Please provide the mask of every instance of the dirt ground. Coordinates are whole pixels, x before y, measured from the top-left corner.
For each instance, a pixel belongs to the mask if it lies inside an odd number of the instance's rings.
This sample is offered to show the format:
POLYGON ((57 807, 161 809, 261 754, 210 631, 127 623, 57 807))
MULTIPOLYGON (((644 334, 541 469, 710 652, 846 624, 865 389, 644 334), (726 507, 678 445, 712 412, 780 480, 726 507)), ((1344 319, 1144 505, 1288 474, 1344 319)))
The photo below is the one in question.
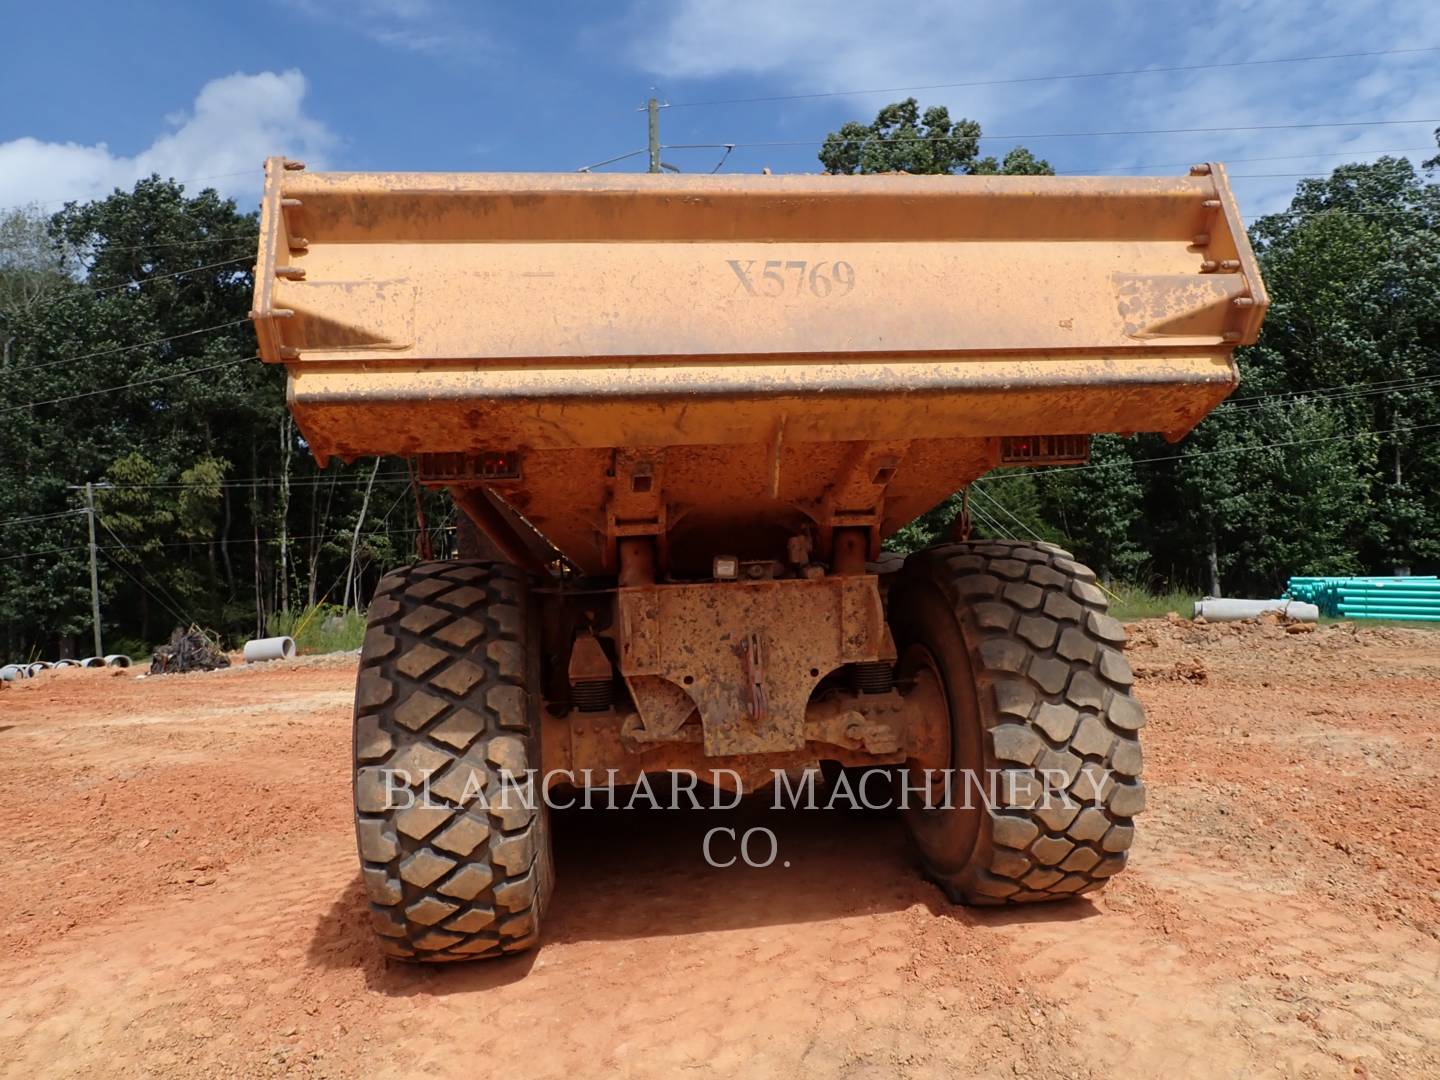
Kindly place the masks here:
POLYGON ((1145 731, 1150 801, 1128 871, 1096 898, 1005 912, 953 908, 915 874, 898 824, 890 815, 835 812, 573 812, 556 818, 558 886, 542 948, 504 961, 426 969, 387 964, 372 945, 353 853, 348 770, 352 657, 145 680, 117 671, 58 671, 0 690, 0 822, 0 1070, 9 1075, 739 1076, 1384 1077, 1440 1076, 1440 632, 1340 625, 1296 634, 1279 625, 1215 626, 1152 619, 1132 626, 1131 656, 1151 721, 1145 731), (718 824, 771 827, 782 856, 768 870, 712 869, 700 857, 703 833, 718 824))

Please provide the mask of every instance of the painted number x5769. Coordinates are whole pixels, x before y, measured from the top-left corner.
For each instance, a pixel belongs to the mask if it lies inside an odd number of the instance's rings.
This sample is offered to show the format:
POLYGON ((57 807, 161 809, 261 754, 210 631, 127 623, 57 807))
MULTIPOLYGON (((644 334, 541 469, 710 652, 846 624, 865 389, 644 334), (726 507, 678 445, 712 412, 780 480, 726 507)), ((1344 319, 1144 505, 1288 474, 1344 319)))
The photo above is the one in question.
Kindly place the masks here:
POLYGON ((736 289, 751 297, 767 297, 771 298, 808 293, 819 298, 844 295, 854 289, 855 275, 852 266, 846 261, 767 260, 762 264, 757 260, 726 260, 737 280, 736 289))

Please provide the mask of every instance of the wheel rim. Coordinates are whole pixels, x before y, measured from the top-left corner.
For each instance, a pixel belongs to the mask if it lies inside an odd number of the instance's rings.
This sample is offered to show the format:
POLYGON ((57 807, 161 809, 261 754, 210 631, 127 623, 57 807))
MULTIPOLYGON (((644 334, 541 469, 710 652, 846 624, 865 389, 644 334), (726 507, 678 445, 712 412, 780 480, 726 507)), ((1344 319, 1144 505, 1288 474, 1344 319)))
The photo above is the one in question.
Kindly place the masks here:
POLYGON ((954 615, 939 597, 924 593, 914 596, 917 632, 903 651, 898 674, 931 680, 944 702, 950 736, 948 766, 951 782, 948 807, 902 809, 902 817, 930 871, 941 873, 957 873, 969 863, 980 836, 984 805, 975 805, 970 775, 983 767, 983 752, 979 745, 979 710, 967 648, 954 615), (950 673, 936 652, 937 646, 949 661, 950 673), (933 633, 940 628, 949 633, 933 633), (934 604, 934 611, 923 611, 934 604))

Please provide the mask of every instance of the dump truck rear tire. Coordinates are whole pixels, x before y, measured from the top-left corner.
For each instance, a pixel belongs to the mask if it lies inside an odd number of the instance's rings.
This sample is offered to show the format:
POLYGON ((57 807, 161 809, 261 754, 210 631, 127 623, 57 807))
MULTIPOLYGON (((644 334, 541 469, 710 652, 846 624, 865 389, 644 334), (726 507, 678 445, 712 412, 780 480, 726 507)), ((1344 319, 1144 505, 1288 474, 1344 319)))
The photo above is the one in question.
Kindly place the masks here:
POLYGON ((1134 833, 1134 818, 1145 806, 1138 735, 1144 712, 1131 693, 1132 673, 1122 651, 1125 636, 1121 624, 1106 613, 1106 601, 1091 572, 1055 545, 1011 541, 979 541, 944 545, 911 555, 890 589, 890 618, 904 668, 928 663, 945 688, 951 720, 953 780, 951 808, 907 810, 905 817, 928 874, 956 903, 993 904, 1060 899, 1095 890, 1125 866, 1134 833))
POLYGON ((385 575, 371 604, 356 691, 354 751, 357 841, 371 921, 386 954, 412 962, 468 960, 524 950, 536 942, 553 881, 547 819, 538 784, 526 790, 527 770, 539 768, 538 720, 539 648, 525 575, 507 563, 486 561, 423 562, 385 575))

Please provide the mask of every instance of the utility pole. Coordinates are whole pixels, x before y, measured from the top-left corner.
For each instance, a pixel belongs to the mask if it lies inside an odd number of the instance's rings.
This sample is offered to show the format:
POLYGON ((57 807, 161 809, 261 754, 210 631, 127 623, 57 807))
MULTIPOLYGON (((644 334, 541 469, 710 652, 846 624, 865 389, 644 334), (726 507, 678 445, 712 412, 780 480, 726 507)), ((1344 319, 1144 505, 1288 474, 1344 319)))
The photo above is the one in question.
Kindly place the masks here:
POLYGON ((95 525, 94 491, 93 482, 86 482, 85 487, 89 542, 89 561, 94 647, 94 656, 103 656, 99 592, 98 585, 97 547, 95 525))
POLYGON ((648 119, 648 133, 649 173, 660 173, 662 169, 660 154, 659 123, 659 112, 660 102, 653 96, 648 99, 647 105, 648 119))

